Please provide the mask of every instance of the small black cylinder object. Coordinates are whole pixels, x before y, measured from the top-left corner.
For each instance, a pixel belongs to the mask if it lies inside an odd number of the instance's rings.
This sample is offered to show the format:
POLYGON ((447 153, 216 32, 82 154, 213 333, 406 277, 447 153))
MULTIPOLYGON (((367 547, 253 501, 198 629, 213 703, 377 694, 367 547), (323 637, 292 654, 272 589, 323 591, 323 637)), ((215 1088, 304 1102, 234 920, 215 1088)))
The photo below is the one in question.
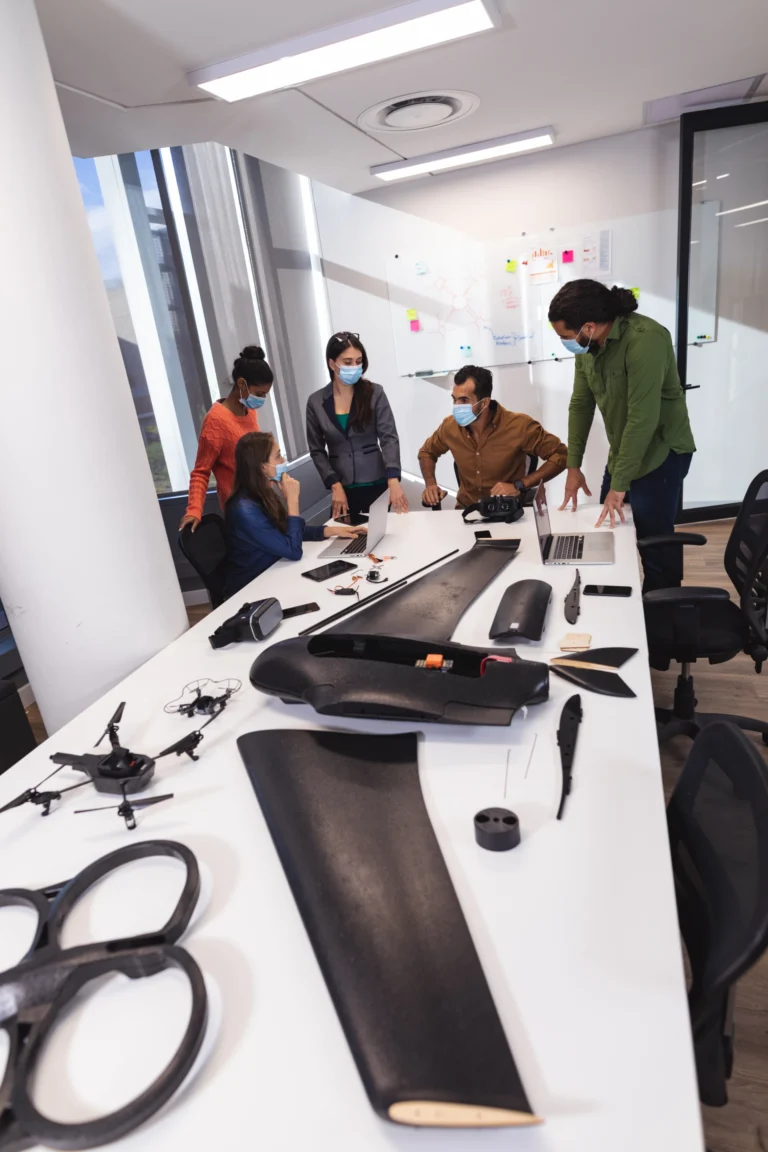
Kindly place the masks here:
POLYGON ((491 851, 506 851, 515 847, 520 843, 520 829, 518 817, 508 809, 492 807, 484 810, 476 814, 474 821, 476 842, 481 847, 491 851))

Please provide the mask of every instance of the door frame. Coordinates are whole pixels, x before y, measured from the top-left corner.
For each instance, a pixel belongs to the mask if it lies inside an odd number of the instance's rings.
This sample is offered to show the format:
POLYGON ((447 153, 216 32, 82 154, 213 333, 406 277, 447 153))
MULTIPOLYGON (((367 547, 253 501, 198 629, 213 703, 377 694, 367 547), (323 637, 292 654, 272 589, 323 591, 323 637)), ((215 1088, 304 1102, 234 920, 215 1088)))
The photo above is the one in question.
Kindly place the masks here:
MULTIPOLYGON (((682 387, 686 391, 700 387, 687 381, 690 250, 693 194, 692 183, 695 133, 702 131, 768 122, 768 99, 749 104, 743 104, 681 114, 680 120, 680 145, 676 314, 676 345, 678 370, 682 387)), ((681 502, 681 508, 676 519, 679 524, 735 517, 741 504, 726 503, 685 510, 681 502)))

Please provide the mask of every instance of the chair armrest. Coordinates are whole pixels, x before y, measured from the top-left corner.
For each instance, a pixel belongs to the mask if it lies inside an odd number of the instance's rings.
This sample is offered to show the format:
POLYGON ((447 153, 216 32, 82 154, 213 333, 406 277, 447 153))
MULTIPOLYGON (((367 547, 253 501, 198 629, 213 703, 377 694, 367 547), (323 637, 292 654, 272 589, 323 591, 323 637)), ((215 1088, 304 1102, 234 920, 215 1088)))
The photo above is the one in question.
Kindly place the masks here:
POLYGON ((697 533, 686 533, 681 532, 667 535, 650 536, 637 541, 637 548, 642 551, 647 548, 675 545, 681 546, 688 545, 695 545, 700 546, 707 543, 707 539, 704 535, 697 533))
POLYGON ((643 597, 643 603, 648 605, 661 604, 673 604, 700 603, 714 601, 725 601, 731 599, 728 591, 720 588, 710 587, 683 586, 679 587, 655 590, 645 593, 643 597))

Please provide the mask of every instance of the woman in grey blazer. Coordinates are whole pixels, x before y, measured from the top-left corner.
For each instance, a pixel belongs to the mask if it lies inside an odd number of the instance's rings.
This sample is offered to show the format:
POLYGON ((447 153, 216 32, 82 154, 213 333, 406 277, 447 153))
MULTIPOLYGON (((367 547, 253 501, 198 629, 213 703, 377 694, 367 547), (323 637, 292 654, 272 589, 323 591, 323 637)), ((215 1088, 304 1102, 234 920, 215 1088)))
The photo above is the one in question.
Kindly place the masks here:
POLYGON ((382 386, 365 379, 369 360, 357 333, 341 332, 331 337, 326 348, 326 359, 330 376, 330 384, 310 396, 307 402, 306 420, 309 451, 321 478, 332 495, 332 516, 367 512, 375 499, 389 489, 391 508, 398 513, 408 511, 408 502, 401 485, 399 440, 392 411, 382 386))

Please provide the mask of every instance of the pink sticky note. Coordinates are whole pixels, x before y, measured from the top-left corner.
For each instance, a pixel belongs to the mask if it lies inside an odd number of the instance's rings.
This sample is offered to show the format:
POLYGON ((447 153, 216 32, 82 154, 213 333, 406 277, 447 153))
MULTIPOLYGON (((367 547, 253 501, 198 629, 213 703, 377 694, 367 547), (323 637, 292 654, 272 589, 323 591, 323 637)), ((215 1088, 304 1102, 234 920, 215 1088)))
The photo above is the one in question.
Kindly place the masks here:
POLYGON ((573 250, 564 250, 562 253, 562 263, 566 264, 574 262, 574 254, 573 250))
POLYGON ((420 331, 420 321, 417 319, 410 321, 410 329, 412 332, 416 332, 420 331))

